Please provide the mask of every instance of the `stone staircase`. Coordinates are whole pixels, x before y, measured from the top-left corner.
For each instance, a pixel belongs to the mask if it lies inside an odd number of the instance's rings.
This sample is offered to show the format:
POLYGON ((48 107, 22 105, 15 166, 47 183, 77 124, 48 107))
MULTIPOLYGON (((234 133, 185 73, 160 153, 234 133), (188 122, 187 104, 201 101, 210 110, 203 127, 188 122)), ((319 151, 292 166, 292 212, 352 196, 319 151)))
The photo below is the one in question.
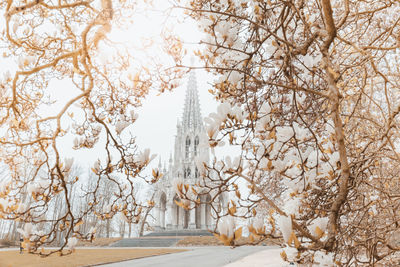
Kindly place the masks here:
POLYGON ((158 231, 152 232, 144 236, 150 236, 178 236, 182 237, 191 236, 210 236, 214 235, 207 230, 193 229, 187 229, 183 230, 170 230, 158 231))
POLYGON ((206 230, 195 230, 175 230, 159 231, 150 233, 142 237, 134 238, 126 238, 118 241, 110 245, 112 247, 169 247, 173 246, 180 240, 188 236, 200 236, 213 235, 206 230))

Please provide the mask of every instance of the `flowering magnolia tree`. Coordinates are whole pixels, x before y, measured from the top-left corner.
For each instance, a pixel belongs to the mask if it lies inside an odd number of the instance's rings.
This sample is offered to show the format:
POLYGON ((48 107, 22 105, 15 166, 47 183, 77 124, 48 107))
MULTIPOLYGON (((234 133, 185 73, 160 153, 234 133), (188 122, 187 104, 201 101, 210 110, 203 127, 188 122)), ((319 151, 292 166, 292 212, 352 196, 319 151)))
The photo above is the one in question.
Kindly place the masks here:
MULTIPOLYGON (((250 221, 250 237, 256 242, 264 238, 282 236, 286 244, 281 256, 288 261, 307 264, 355 266, 370 266, 376 264, 397 264, 400 249, 399 208, 400 200, 399 191, 399 84, 398 52, 400 47, 400 7, 397 1, 301 1, 257 1, 204 0, 190 1, 182 7, 187 15, 197 20, 204 35, 197 55, 203 62, 203 67, 219 77, 213 84, 212 94, 222 103, 205 121, 211 147, 234 145, 241 150, 236 157, 214 158, 208 165, 201 159, 197 160, 203 176, 201 184, 214 199, 228 191, 232 197, 226 209, 213 208, 219 223, 215 231, 227 245, 233 245, 242 232, 235 225, 233 217, 256 218, 260 207, 270 210, 260 219, 250 221)), ((181 197, 196 202, 198 193, 187 186, 178 186, 181 197)))
MULTIPOLYGON (((141 8, 141 2, 136 1, 86 0, 80 1, 58 0, 9 0, 0 2, 1 13, 4 14, 1 26, 0 48, 2 53, 1 69, 7 69, 0 79, 0 158, 8 166, 9 178, 0 182, 0 218, 20 221, 26 223, 19 231, 24 239, 23 246, 33 253, 44 255, 49 253, 37 249, 42 245, 51 243, 60 231, 65 238, 60 251, 67 247, 72 250, 78 239, 93 239, 95 228, 85 233, 81 227, 87 214, 95 212, 100 219, 109 219, 119 212, 128 223, 139 221, 141 211, 150 207, 153 203, 141 203, 135 198, 134 179, 139 176, 149 183, 155 183, 162 175, 155 169, 152 177, 141 177, 141 172, 153 158, 149 150, 139 151, 135 144, 135 139, 124 129, 137 119, 135 109, 153 85, 161 91, 172 89, 181 72, 160 68, 159 64, 151 65, 151 55, 146 55, 144 59, 135 53, 135 48, 112 38, 114 29, 128 30, 129 22, 141 8), (79 177, 69 175, 74 160, 64 157, 61 143, 62 137, 71 138, 70 146, 77 150, 83 150, 101 146, 104 159, 96 161, 92 169, 97 176, 94 187, 82 191, 89 203, 77 209, 71 201, 71 189, 78 184, 79 177), (99 188, 105 183, 111 184, 114 191, 107 199, 108 203, 103 203, 99 188), (50 214, 49 209, 61 195, 63 208, 58 215, 50 214), (53 105, 54 90, 63 91, 65 98, 53 105), (52 83, 60 79, 62 84, 58 90, 52 83), (10 62, 16 62, 16 71, 11 68, 10 62), (37 224, 47 226, 38 230, 37 224)), ((160 50, 164 49, 165 57, 179 60, 183 52, 177 38, 168 38, 160 50)))

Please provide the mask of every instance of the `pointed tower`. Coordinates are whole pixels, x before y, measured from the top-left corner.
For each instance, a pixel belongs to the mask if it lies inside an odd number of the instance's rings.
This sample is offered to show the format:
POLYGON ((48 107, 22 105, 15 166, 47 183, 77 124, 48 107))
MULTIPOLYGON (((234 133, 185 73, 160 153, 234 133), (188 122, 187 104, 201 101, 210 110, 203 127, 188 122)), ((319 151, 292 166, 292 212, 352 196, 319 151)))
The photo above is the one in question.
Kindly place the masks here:
POLYGON ((176 205, 175 200, 179 201, 175 186, 176 180, 182 180, 186 184, 193 185, 198 183, 200 178, 200 174, 194 160, 198 156, 207 162, 209 158, 209 151, 208 146, 201 146, 201 140, 207 139, 204 127, 201 113, 195 73, 192 71, 189 76, 183 109, 182 119, 177 121, 177 132, 175 139, 173 158, 169 159, 169 168, 167 174, 157 186, 157 193, 156 200, 160 202, 156 206, 155 213, 156 223, 155 227, 159 229, 206 229, 212 226, 211 217, 211 210, 209 205, 202 204, 194 209, 187 211, 176 205))
POLYGON ((194 72, 191 72, 189 77, 188 84, 186 92, 182 122, 182 127, 186 130, 196 131, 202 129, 202 121, 198 94, 197 87, 196 77, 194 72))
POLYGON ((175 138, 174 168, 174 176, 185 179, 185 183, 196 183, 196 181, 199 177, 199 173, 194 160, 199 154, 206 154, 206 158, 208 158, 209 149, 199 145, 201 140, 205 138, 205 132, 202 120, 195 73, 192 71, 190 74, 187 87, 182 118, 181 122, 178 121, 177 128, 177 134, 175 138))

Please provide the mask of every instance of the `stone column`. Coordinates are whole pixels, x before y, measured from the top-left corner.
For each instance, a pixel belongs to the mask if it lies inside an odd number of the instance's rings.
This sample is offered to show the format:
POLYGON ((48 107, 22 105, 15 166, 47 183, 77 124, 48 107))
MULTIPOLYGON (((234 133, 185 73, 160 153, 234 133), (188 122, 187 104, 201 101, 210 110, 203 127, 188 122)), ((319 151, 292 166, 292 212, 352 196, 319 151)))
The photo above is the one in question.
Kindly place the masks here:
POLYGON ((185 213, 184 215, 185 210, 183 208, 179 207, 178 206, 179 212, 179 216, 178 229, 183 229, 184 221, 184 217, 185 213))
POLYGON ((154 209, 155 225, 154 229, 155 228, 157 230, 161 229, 160 228, 160 208, 157 206, 155 206, 154 209))
POLYGON ((177 230, 178 226, 177 222, 179 222, 179 217, 178 215, 179 211, 179 207, 176 207, 176 206, 172 204, 173 205, 172 208, 172 228, 177 230))
POLYGON ((196 229, 196 223, 195 219, 196 215, 195 212, 195 208, 192 209, 188 212, 190 212, 189 215, 189 224, 188 228, 191 229, 196 229))
POLYGON ((160 209, 160 227, 163 229, 165 229, 165 215, 166 209, 164 208, 165 209, 160 209))
POLYGON ((173 220, 172 216, 173 218, 172 206, 171 204, 167 204, 166 209, 166 214, 165 212, 166 218, 166 229, 172 229, 172 224, 173 220))
POLYGON ((216 220, 212 219, 217 217, 215 211, 211 208, 211 204, 209 207, 209 215, 208 220, 209 228, 215 228, 215 221, 216 220))
POLYGON ((201 204, 200 207, 200 215, 201 229, 205 229, 207 228, 206 225, 206 206, 205 204, 201 204))
POLYGON ((207 228, 210 228, 210 206, 211 205, 207 204, 205 206, 205 223, 207 228))

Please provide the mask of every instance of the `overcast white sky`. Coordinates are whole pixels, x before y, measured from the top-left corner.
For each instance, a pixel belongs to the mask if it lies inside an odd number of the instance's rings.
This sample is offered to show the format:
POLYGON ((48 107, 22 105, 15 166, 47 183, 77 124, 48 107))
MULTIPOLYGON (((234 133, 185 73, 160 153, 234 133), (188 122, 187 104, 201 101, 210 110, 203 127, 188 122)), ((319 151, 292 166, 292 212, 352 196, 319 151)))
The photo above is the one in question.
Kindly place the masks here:
MULTIPOLYGON (((173 153, 174 142, 177 120, 182 117, 185 93, 187 84, 187 79, 182 81, 180 87, 171 92, 166 92, 159 95, 155 88, 143 102, 143 106, 138 110, 139 118, 133 126, 128 128, 137 138, 137 143, 140 149, 150 148, 151 152, 160 155, 163 161, 168 161, 170 153, 173 153)), ((146 14, 142 14, 134 17, 134 23, 132 27, 128 27, 130 32, 119 32, 116 28, 111 38, 120 38, 125 41, 126 38, 132 37, 130 41, 136 42, 140 42, 140 38, 159 38, 161 29, 165 26, 165 16, 161 13, 157 11, 150 11, 146 14)), ((199 70, 196 72, 201 109, 201 112, 203 117, 216 110, 217 103, 208 91, 211 87, 208 83, 214 80, 205 71, 199 70)), ((99 151, 95 149, 91 150, 83 149, 76 151, 71 149, 73 139, 66 137, 58 144, 63 147, 65 157, 74 157, 83 166, 90 164, 100 157, 99 151)), ((194 44, 199 42, 201 35, 193 21, 187 20, 183 21, 179 15, 180 11, 176 11, 175 15, 182 23, 175 23, 173 26, 184 42, 195 48, 194 44)), ((49 89, 55 100, 59 101, 54 106, 45 109, 51 112, 56 112, 65 100, 71 97, 71 89, 73 86, 68 79, 66 80, 55 80, 50 82, 49 89)), ((8 68, 1 68, 0 74, 3 74, 7 69, 11 71, 12 76, 14 71, 18 69, 17 65, 18 59, 14 58, 3 59, 2 64, 7 63, 8 68)), ((160 1, 164 7, 165 9, 167 1, 160 1)), ((0 29, 4 27, 4 21, 1 21, 0 29)), ((158 163, 158 157, 153 164, 158 163)))

